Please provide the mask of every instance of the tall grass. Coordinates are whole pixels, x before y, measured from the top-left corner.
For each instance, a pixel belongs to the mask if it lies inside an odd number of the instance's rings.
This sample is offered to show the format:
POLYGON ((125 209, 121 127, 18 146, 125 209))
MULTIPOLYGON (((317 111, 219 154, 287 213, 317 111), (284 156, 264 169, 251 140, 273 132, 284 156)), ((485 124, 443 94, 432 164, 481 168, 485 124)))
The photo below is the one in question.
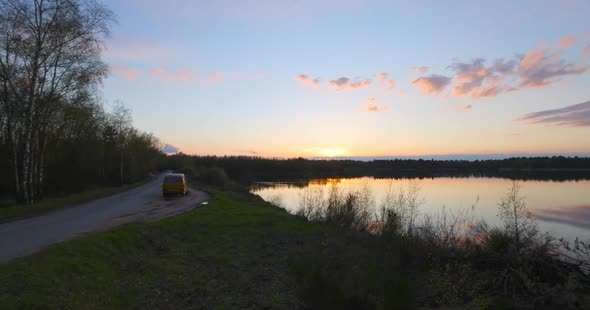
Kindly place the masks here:
POLYGON ((367 185, 345 193, 334 184, 326 191, 317 187, 306 188, 301 195, 299 215, 311 220, 376 235, 383 241, 383 252, 393 248, 387 244, 406 244, 405 248, 395 247, 396 251, 406 251, 410 246, 419 249, 425 254, 428 271, 427 290, 434 305, 453 304, 457 305, 473 302, 482 307, 502 298, 509 298, 512 306, 530 304, 534 307, 562 305, 577 307, 590 303, 590 279, 588 275, 590 259, 590 243, 578 240, 571 244, 563 239, 559 242, 548 234, 540 232, 527 207, 526 201, 517 182, 513 183, 498 203, 498 215, 502 222, 501 226, 492 226, 474 216, 477 202, 470 208, 454 212, 445 208, 436 213, 422 213, 420 209, 425 202, 420 193, 422 184, 414 180, 405 187, 396 189, 390 186, 383 199, 377 202, 367 185))
POLYGON ((323 189, 315 187, 309 187, 305 189, 300 197, 301 203, 301 207, 297 213, 297 215, 305 217, 309 220, 329 223, 336 226, 362 231, 367 229, 372 219, 372 210, 375 204, 375 200, 372 193, 366 184, 359 188, 348 193, 342 192, 338 186, 333 183, 326 194, 323 189))

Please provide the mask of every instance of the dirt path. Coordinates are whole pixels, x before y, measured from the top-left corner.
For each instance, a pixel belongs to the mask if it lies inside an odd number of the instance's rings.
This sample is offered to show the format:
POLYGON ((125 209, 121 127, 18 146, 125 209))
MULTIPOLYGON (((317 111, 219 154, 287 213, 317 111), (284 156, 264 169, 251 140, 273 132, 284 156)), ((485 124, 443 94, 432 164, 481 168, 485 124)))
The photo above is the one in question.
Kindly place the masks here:
POLYGON ((77 206, 30 218, 8 223, 0 224, 0 262, 8 261, 15 258, 31 254, 49 245, 67 240, 86 233, 104 230, 120 225, 135 222, 153 221, 179 214, 204 205, 211 197, 203 191, 192 190, 187 197, 164 199, 161 194, 161 184, 164 173, 154 180, 136 188, 107 197, 81 204, 77 206))

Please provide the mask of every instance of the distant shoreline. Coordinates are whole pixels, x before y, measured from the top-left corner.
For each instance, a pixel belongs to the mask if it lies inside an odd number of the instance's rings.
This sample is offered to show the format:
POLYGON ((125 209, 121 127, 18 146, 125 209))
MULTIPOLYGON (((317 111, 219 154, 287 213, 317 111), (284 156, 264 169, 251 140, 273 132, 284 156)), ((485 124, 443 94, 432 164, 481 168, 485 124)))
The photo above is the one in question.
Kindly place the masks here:
POLYGON ((312 157, 307 159, 312 160, 350 160, 367 162, 377 160, 423 160, 446 161, 452 160, 467 161, 475 161, 498 160, 517 158, 529 158, 531 159, 543 157, 585 158, 590 158, 590 153, 542 153, 537 154, 459 154, 437 155, 426 155, 404 156, 346 156, 324 157, 312 157))

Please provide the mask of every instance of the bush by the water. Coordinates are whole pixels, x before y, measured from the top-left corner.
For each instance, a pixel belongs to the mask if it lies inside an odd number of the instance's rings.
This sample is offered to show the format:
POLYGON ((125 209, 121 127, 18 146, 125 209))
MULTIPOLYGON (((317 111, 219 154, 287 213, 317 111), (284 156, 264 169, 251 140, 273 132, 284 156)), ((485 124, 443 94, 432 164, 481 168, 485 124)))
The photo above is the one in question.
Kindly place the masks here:
MULTIPOLYGON (((327 193, 316 187, 306 188, 300 197, 301 207, 297 214, 310 220, 365 233, 378 239, 380 245, 373 255, 393 258, 386 264, 382 263, 374 267, 385 273, 399 273, 399 266, 404 265, 405 276, 411 276, 422 288, 420 296, 414 296, 416 303, 427 306, 458 305, 486 308, 505 307, 555 307, 560 305, 581 308, 590 303, 590 277, 588 272, 590 248, 587 242, 577 240, 571 244, 564 240, 559 242, 550 236, 540 232, 528 209, 519 184, 514 182, 499 203, 499 215, 504 225, 495 227, 474 218, 474 208, 460 212, 442 211, 438 214, 420 214, 419 210, 424 201, 419 196, 420 184, 413 181, 407 188, 394 191, 391 187, 383 201, 377 203, 367 187, 347 193, 343 192, 334 184, 327 193)), ((324 278, 311 281, 304 296, 315 296, 310 292, 317 289, 311 283, 336 286, 332 290, 344 289, 339 281, 324 278)), ((327 269, 330 262, 317 260, 308 268, 327 269)), ((391 286, 389 282, 383 282, 383 286, 391 286)), ((315 273, 314 277, 322 276, 315 273)))

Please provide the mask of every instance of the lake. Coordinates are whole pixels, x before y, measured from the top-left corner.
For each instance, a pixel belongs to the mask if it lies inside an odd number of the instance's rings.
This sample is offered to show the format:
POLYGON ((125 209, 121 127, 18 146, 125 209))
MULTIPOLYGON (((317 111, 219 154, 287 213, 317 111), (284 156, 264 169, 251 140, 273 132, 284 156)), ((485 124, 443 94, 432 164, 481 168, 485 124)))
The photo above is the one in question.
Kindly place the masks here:
MULTIPOLYGON (((420 193, 423 203, 420 207, 420 214, 435 214, 445 210, 456 214, 473 208, 475 219, 482 219, 493 225, 499 225, 501 222, 498 216, 498 203, 513 183, 511 179, 497 178, 467 177, 453 178, 442 177, 417 179, 389 179, 365 177, 359 178, 316 179, 303 182, 284 183, 268 182, 258 182, 251 185, 251 192, 267 200, 275 200, 280 196, 280 206, 294 214, 300 207, 300 198, 306 186, 320 188, 327 192, 333 184, 343 191, 347 192, 367 186, 371 191, 378 205, 391 187, 395 190, 406 189, 411 182, 420 182, 420 193)), ((572 240, 576 237, 586 240, 590 239, 590 180, 566 181, 538 181, 526 180, 519 183, 529 209, 538 223, 540 230, 559 238, 563 237, 572 240)))

